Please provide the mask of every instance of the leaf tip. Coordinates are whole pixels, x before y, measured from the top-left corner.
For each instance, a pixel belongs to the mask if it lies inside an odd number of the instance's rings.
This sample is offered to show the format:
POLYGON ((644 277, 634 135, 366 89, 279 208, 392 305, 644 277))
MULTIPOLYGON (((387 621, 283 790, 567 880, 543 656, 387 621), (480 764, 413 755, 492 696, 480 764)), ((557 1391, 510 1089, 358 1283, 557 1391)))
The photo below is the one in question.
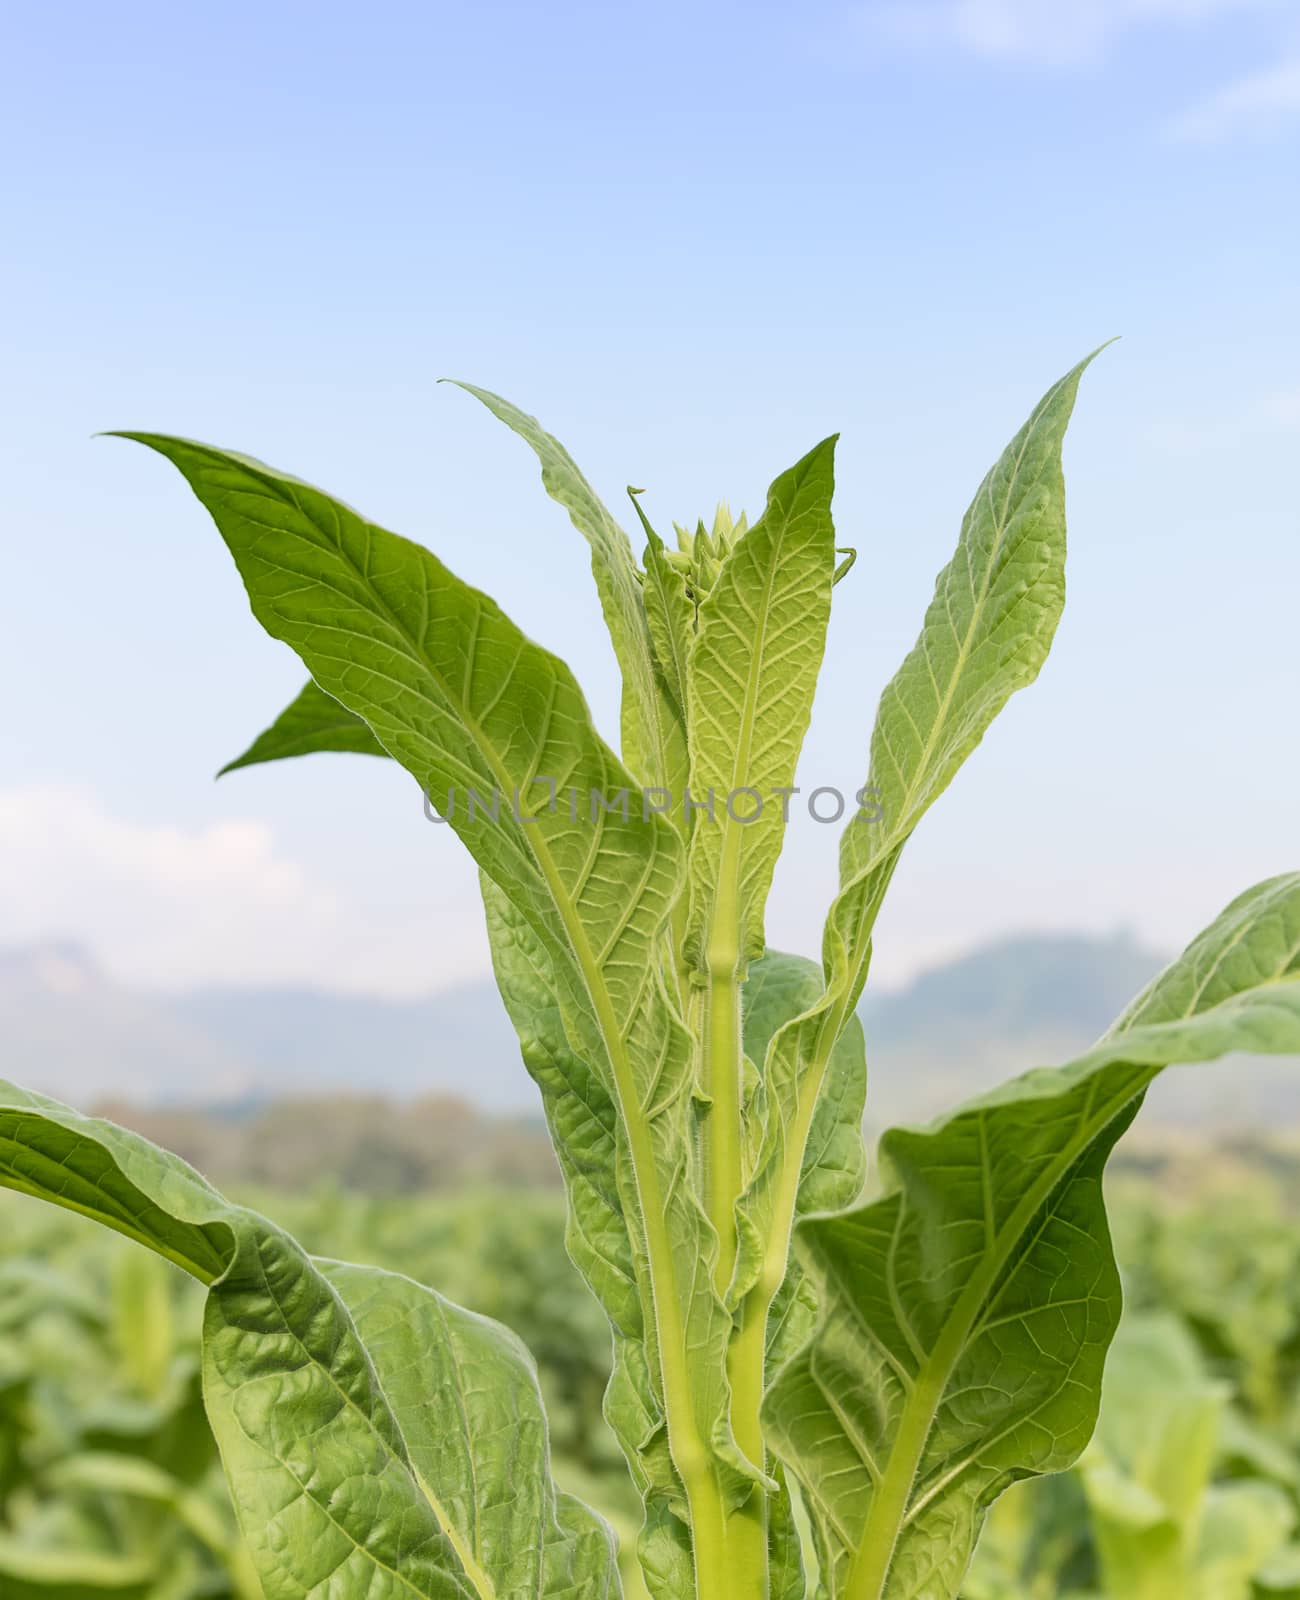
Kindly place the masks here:
POLYGON ((1105 340, 1090 352, 1078 365, 1077 370, 1081 373, 1085 370, 1105 351, 1122 338, 1121 334, 1116 334, 1105 340))

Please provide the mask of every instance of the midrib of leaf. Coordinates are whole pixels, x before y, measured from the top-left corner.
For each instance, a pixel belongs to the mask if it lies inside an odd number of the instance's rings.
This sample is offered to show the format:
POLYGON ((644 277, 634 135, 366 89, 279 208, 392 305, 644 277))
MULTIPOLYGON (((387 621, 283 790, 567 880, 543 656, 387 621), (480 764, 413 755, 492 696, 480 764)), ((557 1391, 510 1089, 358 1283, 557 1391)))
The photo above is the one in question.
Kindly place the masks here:
MULTIPOLYGON (((415 1482, 424 1496, 441 1528, 455 1552, 467 1576, 481 1600, 497 1600, 495 1587, 477 1559, 476 1553, 458 1531, 448 1513, 415 1465, 411 1463, 410 1469, 415 1482)), ((472 1459, 470 1469, 472 1475, 472 1459)))
POLYGON ((495 1587, 479 1561, 480 1539, 480 1510, 477 1486, 477 1464, 474 1453, 471 1426, 465 1403, 466 1387, 463 1378, 460 1357, 456 1342, 450 1335, 441 1302, 435 1301, 444 1330, 447 1356, 457 1380, 454 1389, 461 1427, 466 1442, 465 1464, 470 1486, 469 1504, 472 1510, 474 1535, 472 1548, 467 1540, 462 1538, 445 1509, 412 1460, 411 1469, 414 1477, 482 1600, 496 1600, 495 1587))

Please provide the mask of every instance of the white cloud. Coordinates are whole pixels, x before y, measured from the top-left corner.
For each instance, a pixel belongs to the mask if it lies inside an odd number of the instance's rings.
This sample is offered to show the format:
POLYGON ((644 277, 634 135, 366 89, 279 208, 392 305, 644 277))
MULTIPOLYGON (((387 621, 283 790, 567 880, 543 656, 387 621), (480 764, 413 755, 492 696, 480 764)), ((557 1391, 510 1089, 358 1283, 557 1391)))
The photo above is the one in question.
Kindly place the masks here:
POLYGON ((1272 9, 1272 0, 913 0, 900 3, 869 3, 859 8, 857 18, 872 31, 903 42, 951 47, 991 59, 1053 65, 1075 65, 1096 59, 1115 38, 1132 29, 1153 24, 1190 25, 1237 11, 1272 9))
POLYGON ((1237 135, 1268 135, 1300 115, 1300 55, 1249 75, 1223 86, 1170 121, 1165 130, 1174 141, 1190 143, 1213 143, 1237 135))
POLYGON ((467 905, 462 916, 429 905, 427 914, 400 913, 379 919, 281 853, 268 826, 253 820, 229 820, 199 829, 136 822, 109 815, 89 790, 67 786, 37 785, 0 791, 0 943, 22 944, 68 937, 84 942, 115 977, 139 986, 174 989, 200 984, 299 984, 401 994, 423 992, 485 973, 487 962, 480 920, 467 905))

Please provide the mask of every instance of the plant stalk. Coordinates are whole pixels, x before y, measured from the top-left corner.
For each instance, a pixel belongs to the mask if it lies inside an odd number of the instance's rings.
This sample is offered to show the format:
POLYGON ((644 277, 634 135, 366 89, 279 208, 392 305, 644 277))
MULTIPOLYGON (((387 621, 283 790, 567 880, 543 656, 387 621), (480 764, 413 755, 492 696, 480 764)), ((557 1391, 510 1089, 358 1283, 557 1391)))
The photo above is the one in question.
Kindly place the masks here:
POLYGON ((741 1111, 743 1059, 741 1037, 740 987, 736 976, 737 954, 735 947, 714 944, 709 951, 703 1022, 705 1068, 702 1079, 709 1101, 703 1146, 706 1210, 718 1238, 718 1256, 713 1275, 718 1295, 725 1296, 736 1263, 737 1243, 735 1208, 743 1186, 741 1111))
MULTIPOLYGON (((739 1253, 735 1209, 743 1188, 743 1049, 737 920, 726 903, 718 908, 715 936, 709 941, 701 1034, 704 1061, 703 1086, 709 1098, 702 1142, 706 1209, 719 1241, 714 1280, 719 1297, 726 1295, 739 1253)), ((698 1600, 768 1600, 768 1510, 766 1493, 756 1487, 740 1507, 723 1513, 720 1553, 708 1552, 706 1559, 719 1568, 707 1577, 697 1556, 698 1600)), ((756 1466, 764 1466, 764 1445, 759 1418, 764 1370, 760 1359, 756 1380, 732 1395, 732 1425, 739 1447, 756 1466)), ((728 1350, 729 1373, 734 1350, 728 1350)))

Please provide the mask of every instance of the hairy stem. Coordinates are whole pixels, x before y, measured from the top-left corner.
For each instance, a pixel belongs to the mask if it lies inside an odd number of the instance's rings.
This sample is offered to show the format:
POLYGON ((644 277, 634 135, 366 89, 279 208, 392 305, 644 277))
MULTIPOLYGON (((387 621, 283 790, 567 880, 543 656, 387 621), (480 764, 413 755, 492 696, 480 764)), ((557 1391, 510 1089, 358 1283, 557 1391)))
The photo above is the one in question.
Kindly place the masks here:
MULTIPOLYGON (((740 959, 734 894, 721 896, 715 908, 714 930, 709 942, 700 1034, 703 1057, 702 1085, 710 1101, 704 1124, 703 1157, 706 1210, 719 1239, 714 1288, 723 1297, 730 1283, 738 1251, 736 1208, 744 1183, 742 1112, 743 1078, 740 959)), ((766 1600, 768 1592, 767 1496, 756 1487, 742 1506, 725 1514, 722 1529, 722 1572, 699 1589, 699 1600, 766 1600)), ((764 1448, 759 1416, 763 1377, 760 1363, 756 1388, 751 1384, 732 1397, 732 1424, 740 1448, 757 1467, 764 1464, 764 1448)))
MULTIPOLYGON (((741 1307, 739 1324, 728 1353, 728 1373, 731 1384, 733 1429, 739 1447, 750 1460, 762 1467, 765 1463, 765 1447, 760 1415, 765 1383, 766 1309, 760 1319, 747 1320, 748 1299, 741 1307)), ((768 1594, 768 1496, 756 1486, 743 1506, 731 1515, 728 1526, 737 1570, 747 1573, 747 1587, 736 1589, 735 1594, 765 1600, 768 1594)))
POLYGON ((715 1270, 715 1286, 720 1296, 725 1294, 735 1266, 737 1251, 735 1208, 743 1186, 741 1113, 743 1056, 741 1038, 740 988, 736 975, 737 955, 734 942, 728 947, 724 940, 711 945, 702 1021, 704 1064, 701 1084, 710 1101, 704 1125, 703 1157, 706 1211, 718 1236, 719 1250, 715 1270))

